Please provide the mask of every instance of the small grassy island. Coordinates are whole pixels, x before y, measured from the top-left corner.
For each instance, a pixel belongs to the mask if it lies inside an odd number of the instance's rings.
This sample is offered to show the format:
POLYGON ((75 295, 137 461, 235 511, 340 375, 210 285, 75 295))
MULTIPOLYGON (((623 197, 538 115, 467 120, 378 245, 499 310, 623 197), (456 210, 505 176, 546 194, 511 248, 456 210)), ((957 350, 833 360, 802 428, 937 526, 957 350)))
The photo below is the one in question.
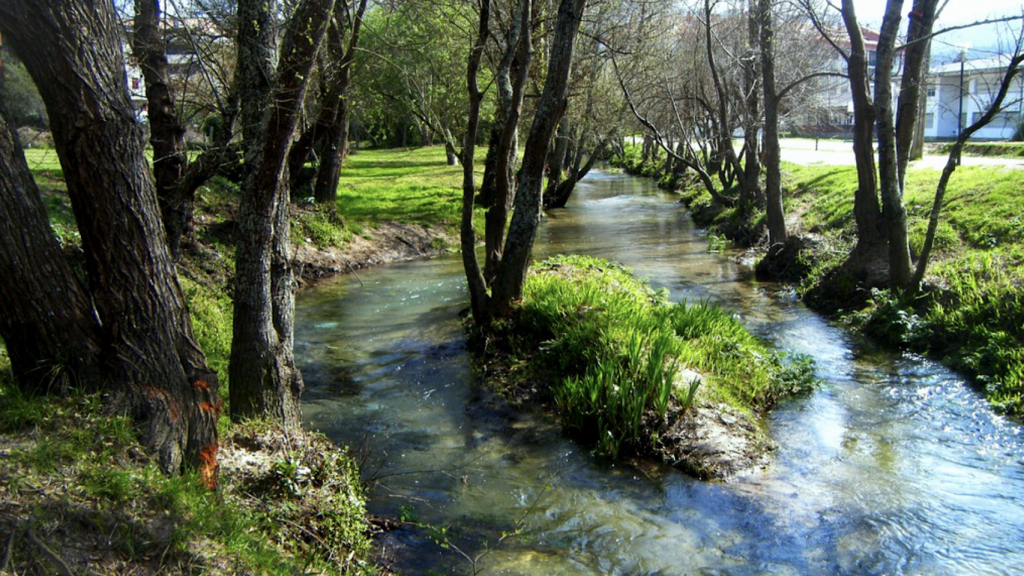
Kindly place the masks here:
POLYGON ((599 453, 615 458, 631 454, 657 457, 701 478, 722 478, 763 465, 772 446, 759 419, 779 398, 808 389, 815 383, 809 361, 770 351, 724 309, 707 303, 670 303, 665 292, 655 291, 620 265, 585 256, 557 256, 533 266, 516 316, 498 329, 502 342, 481 355, 481 366, 489 382, 497 382, 507 397, 552 406, 566 431, 596 445, 599 453))

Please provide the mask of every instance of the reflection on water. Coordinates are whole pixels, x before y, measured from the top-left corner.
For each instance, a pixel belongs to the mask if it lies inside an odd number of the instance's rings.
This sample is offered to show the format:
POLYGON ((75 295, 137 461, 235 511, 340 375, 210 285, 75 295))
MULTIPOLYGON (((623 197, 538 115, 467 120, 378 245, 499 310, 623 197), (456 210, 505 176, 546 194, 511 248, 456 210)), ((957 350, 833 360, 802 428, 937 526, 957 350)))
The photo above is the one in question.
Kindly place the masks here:
MULTIPOLYGON (((956 375, 930 361, 882 352, 811 314, 778 286, 755 283, 731 258, 706 253, 706 244, 682 209, 642 180, 597 171, 581 184, 568 209, 550 214, 537 241, 537 257, 560 252, 583 252, 623 262, 678 299, 712 299, 734 311, 750 329, 777 346, 815 356, 825 385, 816 393, 784 403, 770 415, 770 433, 780 446, 773 467, 727 484, 705 484, 655 464, 609 465, 563 437, 545 416, 511 411, 474 382, 457 315, 467 304, 458 257, 391 265, 362 273, 363 286, 348 277, 299 295, 296 350, 308 384, 303 407, 308 424, 368 455, 363 474, 377 480, 369 507, 376 513, 411 517, 421 523, 448 527, 450 541, 472 557, 491 549, 479 562, 491 574, 908 574, 1013 574, 1024 564, 1024 444, 1019 426, 996 416, 956 375), (498 542, 523 517, 521 535, 498 542)), ((441 549, 428 531, 409 529, 389 534, 386 544, 402 573, 470 573, 470 564, 454 551, 441 549)))

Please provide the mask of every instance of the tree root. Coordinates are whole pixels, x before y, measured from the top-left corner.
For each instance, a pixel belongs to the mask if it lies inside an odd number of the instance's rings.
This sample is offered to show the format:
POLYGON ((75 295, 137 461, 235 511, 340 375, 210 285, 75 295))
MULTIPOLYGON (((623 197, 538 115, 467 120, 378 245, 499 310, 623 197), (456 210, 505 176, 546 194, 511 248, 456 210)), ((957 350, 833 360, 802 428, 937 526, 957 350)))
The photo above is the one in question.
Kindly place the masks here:
MULTIPOLYGON (((74 576, 73 572, 64 560, 44 543, 35 533, 31 525, 26 523, 25 534, 30 542, 34 544, 50 562, 56 566, 58 573, 62 576, 74 576)), ((13 533, 11 539, 13 542, 13 533)))
POLYGON ((12 530, 7 540, 7 544, 3 555, 0 559, 0 572, 5 572, 10 564, 10 563, 16 532, 12 530))

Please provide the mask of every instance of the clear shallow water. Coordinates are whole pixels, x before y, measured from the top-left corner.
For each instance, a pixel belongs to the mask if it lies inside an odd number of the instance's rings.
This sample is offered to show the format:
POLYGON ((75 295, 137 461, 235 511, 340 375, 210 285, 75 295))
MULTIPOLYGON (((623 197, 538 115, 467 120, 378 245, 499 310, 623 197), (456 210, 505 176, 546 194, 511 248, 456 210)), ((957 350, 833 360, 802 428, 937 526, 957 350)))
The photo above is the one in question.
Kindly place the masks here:
MULTIPOLYGON (((1016 423, 999 418, 956 375, 929 360, 882 352, 811 313, 778 286, 754 282, 731 258, 707 253, 706 243, 682 209, 644 180, 598 171, 582 183, 569 207, 546 218, 537 241, 536 257, 565 251, 587 253, 623 262, 678 299, 712 299, 734 311, 750 329, 777 346, 813 355, 825 384, 815 394, 782 403, 769 417, 769 432, 780 446, 773 467, 727 484, 701 483, 660 465, 612 465, 596 460, 586 448, 564 439, 548 419, 532 413, 513 413, 475 383, 457 315, 467 304, 459 257, 390 265, 346 277, 300 294, 297 305, 296 352, 308 385, 303 404, 307 423, 365 455, 364 476, 376 478, 369 509, 377 514, 404 515, 425 524, 448 527, 449 540, 472 557, 490 548, 478 564, 488 574, 657 574, 733 575, 876 574, 937 575, 1024 574, 1024 435, 1016 423), (498 542, 524 516, 521 536, 498 542)), ((441 548, 426 530, 399 530, 385 539, 396 568, 406 574, 471 574, 471 565, 454 551, 441 548)))

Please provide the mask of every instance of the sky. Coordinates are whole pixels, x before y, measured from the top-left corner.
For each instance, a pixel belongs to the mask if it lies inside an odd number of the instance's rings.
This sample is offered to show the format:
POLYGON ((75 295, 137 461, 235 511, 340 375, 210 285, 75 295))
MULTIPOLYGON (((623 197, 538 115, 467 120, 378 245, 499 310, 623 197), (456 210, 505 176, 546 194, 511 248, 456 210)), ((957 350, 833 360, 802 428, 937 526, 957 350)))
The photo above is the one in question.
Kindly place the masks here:
MULTIPOLYGON (((1004 45, 1012 40, 1010 30, 1020 31, 1021 22, 1015 22, 1008 29, 1006 24, 985 26, 938 36, 933 44, 933 63, 941 64, 956 57, 958 46, 968 46, 967 59, 989 57, 999 52, 1000 39, 1004 45)), ((1019 15, 1024 13, 1024 0, 950 0, 937 24, 937 28, 970 23, 989 18, 1010 15, 1019 15)), ((855 0, 859 20, 866 25, 877 29, 880 24, 885 7, 886 0, 855 0)), ((904 12, 908 12, 913 0, 904 0, 904 12)), ((905 28, 905 21, 900 28, 905 28)))

